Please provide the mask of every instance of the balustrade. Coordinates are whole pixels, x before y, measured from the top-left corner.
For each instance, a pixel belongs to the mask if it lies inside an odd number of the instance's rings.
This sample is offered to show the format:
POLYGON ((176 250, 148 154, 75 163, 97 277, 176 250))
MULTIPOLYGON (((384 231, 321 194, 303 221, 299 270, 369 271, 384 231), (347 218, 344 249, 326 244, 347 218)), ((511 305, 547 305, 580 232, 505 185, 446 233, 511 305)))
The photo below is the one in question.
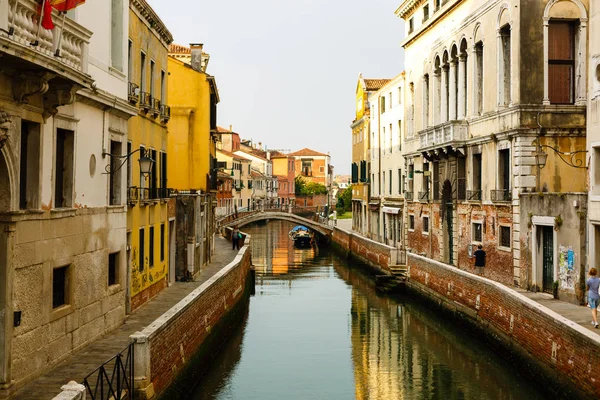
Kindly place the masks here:
POLYGON ((468 136, 468 126, 466 122, 462 121, 452 121, 429 128, 423 131, 419 132, 420 147, 424 148, 443 145, 466 140, 468 136))

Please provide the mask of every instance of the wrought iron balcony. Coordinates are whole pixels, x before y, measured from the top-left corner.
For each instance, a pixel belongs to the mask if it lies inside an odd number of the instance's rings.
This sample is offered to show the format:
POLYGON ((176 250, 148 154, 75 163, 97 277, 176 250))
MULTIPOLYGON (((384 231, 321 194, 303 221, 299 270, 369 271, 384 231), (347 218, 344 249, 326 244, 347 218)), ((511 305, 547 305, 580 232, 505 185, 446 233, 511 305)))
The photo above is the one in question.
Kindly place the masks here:
POLYGON ((466 200, 471 201, 481 201, 482 199, 482 191, 480 190, 467 190, 466 193, 466 200))
POLYGON ((129 81, 128 88, 128 99, 130 103, 135 104, 139 101, 140 94, 140 90, 138 85, 134 83, 130 82, 129 81))
POLYGON ((421 149, 456 144, 454 143, 465 141, 468 137, 468 124, 464 121, 450 121, 443 124, 435 126, 419 132, 420 147, 421 149))
POLYGON ((151 111, 154 117, 158 117, 160 115, 160 111, 162 107, 161 101, 151 96, 151 111))
POLYGON ((422 191, 418 193, 420 203, 421 202, 429 202, 430 198, 430 194, 429 191, 422 191))
POLYGON ((404 196, 406 200, 412 202, 414 198, 414 192, 412 191, 406 191, 404 196))
POLYGON ((164 122, 168 122, 170 119, 171 115, 171 111, 169 106, 164 104, 162 105, 161 106, 161 120, 164 122))
POLYGON ((149 93, 145 92, 141 91, 143 92, 140 92, 140 98, 139 105, 140 109, 141 109, 146 112, 150 110, 152 106, 152 98, 149 93))
POLYGON ((511 191, 507 189, 501 189, 499 190, 491 190, 490 193, 491 201, 494 202, 504 202, 511 201, 511 191))
POLYGON ((129 187, 127 190, 127 200, 128 204, 132 205, 136 203, 139 199, 139 192, 138 187, 129 187))

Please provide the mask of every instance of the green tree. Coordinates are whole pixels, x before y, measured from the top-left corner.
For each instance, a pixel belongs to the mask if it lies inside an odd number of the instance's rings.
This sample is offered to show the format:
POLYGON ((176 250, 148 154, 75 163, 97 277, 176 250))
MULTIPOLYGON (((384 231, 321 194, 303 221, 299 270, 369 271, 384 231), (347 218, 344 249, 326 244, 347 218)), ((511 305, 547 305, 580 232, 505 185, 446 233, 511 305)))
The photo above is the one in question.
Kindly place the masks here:
POLYGON ((302 194, 303 194, 306 185, 306 183, 305 179, 300 176, 296 176, 294 182, 295 180, 295 193, 299 195, 302 194))
POLYGON ((350 186, 344 190, 339 194, 337 206, 339 209, 341 213, 342 209, 344 211, 350 211, 351 207, 352 197, 352 186, 350 186))
POLYGON ((304 193, 302 194, 309 195, 327 194, 327 188, 322 184, 314 182, 311 182, 307 183, 304 189, 304 193))

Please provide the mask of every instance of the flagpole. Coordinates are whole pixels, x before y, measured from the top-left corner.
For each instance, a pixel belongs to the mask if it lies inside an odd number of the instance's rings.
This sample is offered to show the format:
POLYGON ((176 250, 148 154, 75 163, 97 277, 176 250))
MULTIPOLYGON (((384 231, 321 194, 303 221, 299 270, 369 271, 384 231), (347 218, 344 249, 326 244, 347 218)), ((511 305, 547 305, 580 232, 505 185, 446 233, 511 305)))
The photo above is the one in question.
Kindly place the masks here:
POLYGON ((65 24, 65 20, 67 12, 65 11, 61 13, 63 14, 63 15, 61 28, 58 40, 58 43, 57 48, 55 52, 55 56, 57 57, 61 57, 60 52, 61 52, 62 38, 65 24))
POLYGON ((38 23, 36 37, 35 41, 30 43, 30 45, 34 46, 38 46, 41 27, 42 21, 44 15, 45 9, 45 2, 50 0, 43 0, 42 2, 40 15, 38 19, 38 23))

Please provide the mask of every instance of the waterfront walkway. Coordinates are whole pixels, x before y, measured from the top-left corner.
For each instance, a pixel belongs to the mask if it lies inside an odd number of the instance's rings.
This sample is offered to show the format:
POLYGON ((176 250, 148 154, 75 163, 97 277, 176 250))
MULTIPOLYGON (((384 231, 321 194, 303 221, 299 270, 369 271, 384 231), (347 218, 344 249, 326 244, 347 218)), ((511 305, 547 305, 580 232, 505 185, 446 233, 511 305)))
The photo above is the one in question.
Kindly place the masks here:
POLYGON ((130 343, 129 336, 143 329, 172 307, 233 260, 237 252, 232 250, 230 242, 220 236, 215 236, 215 249, 213 258, 210 264, 203 268, 197 281, 193 282, 175 282, 161 292, 153 299, 136 310, 128 316, 122 326, 100 338, 71 355, 68 359, 58 364, 45 373, 21 388, 9 398, 24 400, 51 399, 60 393, 61 386, 73 380, 79 383, 83 383, 83 378, 121 351, 130 343))
MULTIPOLYGON (((581 306, 554 299, 551 294, 539 292, 537 293, 532 292, 511 286, 506 286, 509 288, 528 298, 537 302, 567 319, 587 329, 600 334, 600 328, 595 330, 591 324, 592 317, 590 309, 586 306, 581 306)), ((350 231, 352 231, 352 219, 346 219, 342 220, 338 219, 337 223, 337 227, 350 231)))

